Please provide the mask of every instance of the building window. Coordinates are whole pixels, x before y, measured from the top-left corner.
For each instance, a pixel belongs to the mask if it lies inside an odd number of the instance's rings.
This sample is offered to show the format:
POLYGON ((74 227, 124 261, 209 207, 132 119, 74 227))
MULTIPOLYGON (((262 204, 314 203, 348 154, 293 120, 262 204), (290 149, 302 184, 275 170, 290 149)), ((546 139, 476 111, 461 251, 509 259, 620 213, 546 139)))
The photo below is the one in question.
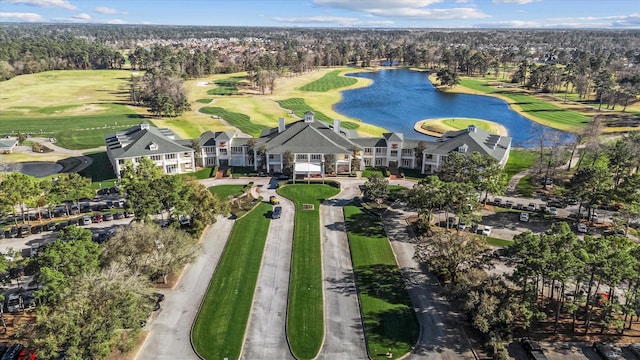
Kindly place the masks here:
POLYGON ((149 150, 152 151, 157 151, 158 149, 158 145, 154 143, 151 143, 149 146, 149 150))
POLYGON ((124 165, 125 161, 124 159, 119 159, 118 162, 118 164, 123 165, 124 165))
POLYGON ((390 156, 395 157, 399 156, 398 155, 398 151, 396 150, 392 150, 391 149, 390 156))
POLYGON ((174 153, 170 154, 165 154, 165 159, 167 160, 171 160, 176 159, 176 154, 174 153))
POLYGON ((205 154, 206 153, 215 153, 215 147, 209 146, 208 146, 204 147, 205 154))
POLYGON ((411 160, 407 159, 403 159, 402 162, 402 167, 409 168, 407 167, 411 167, 411 160))
POLYGON ((366 154, 370 154, 372 153, 372 149, 370 148, 365 147, 364 149, 364 153, 366 154))
POLYGON ((299 161, 307 161, 308 157, 307 158, 307 154, 296 154, 296 160, 299 161))
POLYGON ((388 149, 385 148, 376 148, 375 151, 376 154, 386 154, 386 150, 388 149))
POLYGON ((220 149, 219 151, 219 155, 223 156, 227 156, 227 149, 220 149))
POLYGON ((184 158, 189 158, 191 157, 191 153, 189 152, 185 152, 183 155, 184 158))
POLYGON ((243 152, 243 147, 231 147, 231 153, 234 154, 242 154, 243 152))
POLYGON ((375 166, 383 166, 383 159, 378 158, 378 159, 375 160, 375 166))
POLYGON ((413 155, 413 149, 403 149, 402 151, 402 155, 413 155))
POLYGON ((151 155, 150 158, 152 161, 160 161, 162 160, 162 156, 160 155, 151 155))
POLYGON ((425 154, 424 156, 425 160, 432 160, 433 158, 433 154, 425 154))
POLYGON ((371 159, 369 158, 365 158, 364 161, 364 165, 367 166, 371 166, 371 159))
POLYGON ((320 154, 311 154, 311 160, 318 160, 318 161, 322 160, 322 155, 320 154))

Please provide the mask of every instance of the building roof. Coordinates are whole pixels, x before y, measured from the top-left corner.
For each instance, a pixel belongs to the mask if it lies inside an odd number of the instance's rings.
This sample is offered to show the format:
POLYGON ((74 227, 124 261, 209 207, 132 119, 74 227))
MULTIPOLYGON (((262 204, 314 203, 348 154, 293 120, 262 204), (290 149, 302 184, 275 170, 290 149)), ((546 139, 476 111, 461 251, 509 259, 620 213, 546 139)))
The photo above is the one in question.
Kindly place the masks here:
POLYGON ((462 150, 466 153, 478 152, 483 155, 488 155, 499 161, 502 159, 505 153, 509 149, 512 138, 507 136, 502 136, 490 133, 474 126, 469 126, 469 129, 445 133, 442 138, 435 142, 427 142, 427 149, 423 152, 427 153, 444 155, 462 150))
POLYGON ((0 151, 9 150, 10 150, 18 144, 18 140, 16 139, 1 139, 0 142, 0 151))
POLYGON ((161 154, 183 152, 193 152, 192 148, 180 144, 176 135, 169 129, 162 129, 151 126, 146 122, 114 134, 109 134, 105 136, 107 148, 112 153, 114 158, 124 158, 145 156, 157 154, 161 154))
POLYGON ((259 143, 265 144, 267 148, 267 152, 278 153, 283 153, 286 151, 290 151, 294 153, 350 153, 353 146, 360 147, 355 143, 342 134, 337 133, 327 124, 316 120, 310 121, 300 120, 287 125, 285 130, 279 133, 277 128, 262 132, 259 143))

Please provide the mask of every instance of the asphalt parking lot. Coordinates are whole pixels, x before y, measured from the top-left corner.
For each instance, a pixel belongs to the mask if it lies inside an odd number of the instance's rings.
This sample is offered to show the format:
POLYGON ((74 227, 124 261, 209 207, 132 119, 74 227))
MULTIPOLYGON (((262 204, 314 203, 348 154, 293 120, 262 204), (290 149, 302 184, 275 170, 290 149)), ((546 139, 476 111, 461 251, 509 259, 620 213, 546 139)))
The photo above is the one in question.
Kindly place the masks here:
MULTIPOLYGON (((554 344, 546 342, 540 342, 540 343, 548 360, 582 360, 586 359, 595 360, 601 360, 603 359, 593 348, 591 343, 570 343, 554 344)), ((517 360, 525 360, 529 359, 523 347, 517 341, 513 341, 507 348, 510 356, 517 360)), ((635 356, 629 349, 628 345, 623 344, 613 346, 619 358, 629 360, 640 360, 640 358, 635 356)))

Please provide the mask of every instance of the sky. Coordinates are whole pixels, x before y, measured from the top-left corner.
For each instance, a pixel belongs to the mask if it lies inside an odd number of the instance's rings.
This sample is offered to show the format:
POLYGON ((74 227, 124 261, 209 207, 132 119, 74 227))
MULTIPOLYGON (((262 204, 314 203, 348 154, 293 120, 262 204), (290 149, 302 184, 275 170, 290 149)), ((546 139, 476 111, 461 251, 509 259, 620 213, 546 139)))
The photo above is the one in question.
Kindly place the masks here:
POLYGON ((640 29, 640 0, 154 0, 0 0, 0 22, 91 23, 177 25, 238 26, 307 27, 409 28, 583 28, 640 29))

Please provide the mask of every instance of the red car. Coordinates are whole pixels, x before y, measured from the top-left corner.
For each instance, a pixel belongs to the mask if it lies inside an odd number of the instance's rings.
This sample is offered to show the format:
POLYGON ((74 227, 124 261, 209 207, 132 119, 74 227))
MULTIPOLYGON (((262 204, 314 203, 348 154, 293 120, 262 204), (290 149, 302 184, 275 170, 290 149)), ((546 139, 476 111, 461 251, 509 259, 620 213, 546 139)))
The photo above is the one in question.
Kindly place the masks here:
POLYGON ((99 223, 103 221, 103 216, 100 214, 95 214, 92 218, 92 222, 95 223, 99 223))
POLYGON ((603 306, 605 302, 609 300, 609 294, 600 292, 597 293, 595 298, 596 302, 599 306, 603 306))

